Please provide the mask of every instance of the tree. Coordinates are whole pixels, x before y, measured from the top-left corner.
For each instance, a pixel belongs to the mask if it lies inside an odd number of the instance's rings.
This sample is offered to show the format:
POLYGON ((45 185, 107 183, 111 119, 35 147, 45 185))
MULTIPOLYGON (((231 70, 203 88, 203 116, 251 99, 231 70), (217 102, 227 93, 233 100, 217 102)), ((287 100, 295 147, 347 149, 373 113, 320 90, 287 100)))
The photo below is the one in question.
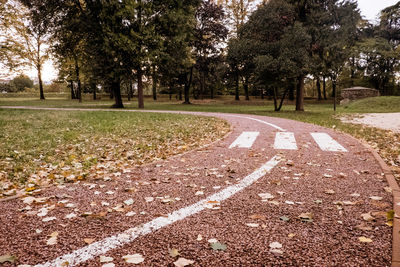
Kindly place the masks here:
MULTIPOLYGON (((200 94, 202 98, 206 90, 206 81, 208 78, 211 64, 217 62, 222 52, 222 42, 227 38, 228 30, 223 23, 225 16, 225 14, 221 6, 219 6, 208 0, 203 0, 200 5, 195 14, 197 23, 194 32, 194 38, 193 45, 196 55, 196 68, 199 72, 200 76, 200 94)), ((211 87, 211 98, 215 97, 213 90, 211 87)))
POLYGON ((10 83, 11 87, 14 88, 15 91, 23 91, 27 88, 33 88, 33 82, 28 76, 21 74, 13 79, 10 83))
POLYGON ((50 24, 51 24, 53 13, 52 5, 49 6, 44 2, 40 0, 20 0, 28 9, 26 14, 27 21, 24 22, 24 26, 16 28, 17 33, 20 35, 23 41, 23 50, 19 51, 21 58, 25 59, 27 64, 29 64, 37 70, 37 74, 39 85, 40 99, 45 100, 42 79, 42 73, 41 73, 43 65, 49 57, 48 52, 48 45, 50 24))

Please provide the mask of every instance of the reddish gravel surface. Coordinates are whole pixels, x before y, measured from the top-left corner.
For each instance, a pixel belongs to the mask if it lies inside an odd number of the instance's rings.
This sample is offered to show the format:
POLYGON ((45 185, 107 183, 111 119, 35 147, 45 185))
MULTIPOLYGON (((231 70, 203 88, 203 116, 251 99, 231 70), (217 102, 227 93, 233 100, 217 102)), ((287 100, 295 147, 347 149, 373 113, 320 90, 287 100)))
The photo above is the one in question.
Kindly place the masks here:
MULTIPOLYGON (((353 138, 322 127, 283 119, 254 116, 234 117, 230 115, 213 114, 229 121, 233 127, 232 133, 224 139, 210 146, 162 161, 129 170, 110 179, 67 184, 64 188, 53 187, 36 193, 35 197, 50 197, 45 203, 30 204, 31 210, 24 210, 23 198, 0 203, 0 255, 11 254, 18 258, 15 264, 28 264, 33 265, 47 262, 86 246, 85 239, 102 240, 197 202, 241 180, 278 154, 281 161, 272 170, 253 184, 224 201, 214 205, 217 209, 207 209, 158 230, 139 237, 132 242, 93 257, 78 266, 101 266, 99 255, 111 256, 116 266, 133 266, 122 259, 123 255, 139 253, 145 258, 141 266, 171 266, 180 257, 194 261, 193 266, 261 266, 265 265, 326 266, 389 266, 391 262, 392 228, 386 224, 386 212, 392 209, 392 195, 384 190, 387 184, 380 168, 371 153, 353 138), (275 124, 295 134, 298 150, 274 150, 273 145, 277 129, 245 117, 252 117, 275 124), (326 152, 321 150, 311 136, 310 132, 325 132, 350 152, 326 152), (244 131, 257 131, 261 133, 251 148, 227 148, 244 131), (208 240, 213 238, 226 245, 226 250, 213 251, 208 240), (303 213, 313 213, 312 222, 303 222, 297 217, 303 213), (46 243, 52 232, 58 232, 57 243, 51 246, 46 243), (257 194, 270 193, 274 198, 264 202, 257 194), (273 242, 278 242, 283 246, 273 253, 269 246, 273 242), (47 215, 41 217, 37 215, 42 207, 50 207, 47 215), (360 214, 370 213, 374 219, 366 222, 360 214), (173 258, 168 251, 174 247, 181 254, 173 258), (373 242, 360 242, 359 237, 369 238, 373 242), (123 204, 128 198, 135 200, 132 205, 123 204), (66 219, 66 214, 76 213, 76 218, 66 219), (45 217, 56 217, 53 221, 43 222, 45 217), (370 196, 379 196, 382 200, 372 200, 370 196), (86 212, 92 212, 90 216, 80 216, 86 212), (129 212, 136 212, 133 216, 125 216, 129 212), (153 197, 154 201, 146 202, 148 197, 153 197)), ((14 266, 8 262, 1 266, 14 266)))

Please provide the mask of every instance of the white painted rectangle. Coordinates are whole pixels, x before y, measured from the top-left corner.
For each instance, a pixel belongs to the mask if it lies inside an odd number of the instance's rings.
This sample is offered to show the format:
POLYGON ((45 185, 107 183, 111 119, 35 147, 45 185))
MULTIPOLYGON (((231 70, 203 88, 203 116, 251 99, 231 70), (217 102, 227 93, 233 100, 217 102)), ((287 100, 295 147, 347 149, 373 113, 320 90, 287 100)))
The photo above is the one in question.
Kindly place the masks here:
POLYGON ((275 149, 295 150, 297 150, 298 149, 295 138, 294 133, 290 132, 277 132, 275 137, 274 148, 275 149))
POLYGON ((251 147, 255 141, 259 134, 259 132, 242 132, 242 133, 229 147, 230 149, 235 147, 244 148, 251 148, 251 147))
POLYGON ((320 148, 324 151, 341 152, 347 152, 347 149, 346 149, 336 141, 329 135, 326 133, 311 133, 311 135, 320 148))

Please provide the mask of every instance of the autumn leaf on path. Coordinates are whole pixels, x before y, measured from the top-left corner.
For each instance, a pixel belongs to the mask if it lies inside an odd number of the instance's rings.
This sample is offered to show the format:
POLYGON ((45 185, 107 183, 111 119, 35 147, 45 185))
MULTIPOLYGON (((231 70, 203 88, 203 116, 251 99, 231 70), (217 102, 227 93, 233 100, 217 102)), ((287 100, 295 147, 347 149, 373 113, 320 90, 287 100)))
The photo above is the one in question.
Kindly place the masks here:
POLYGON ((313 214, 311 213, 302 213, 297 217, 303 222, 313 222, 313 214))
POLYGON ((7 254, 8 255, 4 255, 0 256, 0 263, 11 262, 9 263, 14 263, 17 258, 15 256, 7 254))
POLYGON ((174 265, 177 267, 184 267, 190 265, 194 263, 194 261, 183 258, 179 258, 178 260, 174 262, 174 265))
POLYGON ((58 232, 52 232, 54 233, 50 234, 50 238, 47 240, 46 244, 49 245, 53 245, 57 244, 57 242, 58 232))
POLYGON ((361 214, 361 217, 366 221, 371 221, 375 219, 375 218, 371 216, 370 212, 368 213, 361 214))
POLYGON ((173 248, 169 250, 169 254, 171 257, 175 257, 181 254, 179 252, 177 249, 173 248))
POLYGON ((216 243, 211 243, 210 245, 213 250, 218 250, 225 251, 227 247, 226 245, 219 242, 214 242, 216 243))
POLYGON ((372 239, 364 237, 364 236, 360 237, 359 236, 359 241, 365 243, 371 243, 372 241, 372 239))
POLYGON ((114 261, 113 260, 113 258, 111 257, 104 256, 100 256, 100 263, 105 263, 114 261))
POLYGON ((134 254, 132 255, 126 255, 122 257, 125 261, 125 262, 129 263, 138 264, 143 262, 144 260, 143 256, 140 254, 134 254))

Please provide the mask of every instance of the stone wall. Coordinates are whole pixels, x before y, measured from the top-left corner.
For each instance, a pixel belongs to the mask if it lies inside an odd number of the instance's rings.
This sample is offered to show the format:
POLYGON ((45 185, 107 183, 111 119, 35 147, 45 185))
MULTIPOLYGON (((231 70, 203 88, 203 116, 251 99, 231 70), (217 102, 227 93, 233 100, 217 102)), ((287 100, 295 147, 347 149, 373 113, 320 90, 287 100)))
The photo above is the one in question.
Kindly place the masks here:
POLYGON ((379 91, 375 89, 360 87, 352 87, 354 88, 342 89, 341 92, 341 99, 345 100, 346 99, 351 100, 355 100, 370 97, 374 97, 379 96, 379 91))

